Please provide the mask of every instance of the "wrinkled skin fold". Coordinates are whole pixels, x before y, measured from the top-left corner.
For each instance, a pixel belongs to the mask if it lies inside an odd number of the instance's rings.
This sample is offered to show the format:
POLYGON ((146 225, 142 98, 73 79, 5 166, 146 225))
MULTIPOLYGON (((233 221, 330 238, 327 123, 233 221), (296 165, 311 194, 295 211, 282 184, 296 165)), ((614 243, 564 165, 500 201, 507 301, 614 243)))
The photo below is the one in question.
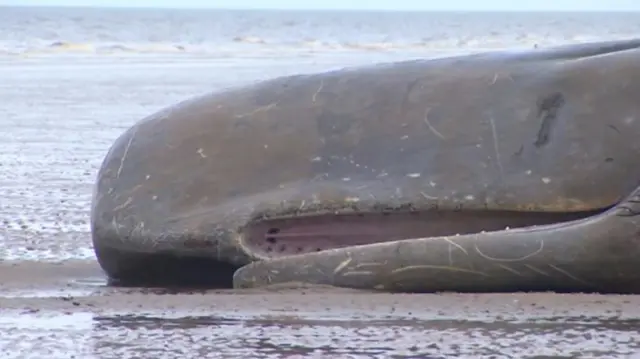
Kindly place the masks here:
POLYGON ((640 293, 639 241, 640 204, 640 40, 632 39, 518 52, 497 52, 429 60, 409 61, 283 77, 213 93, 180 103, 143 119, 116 140, 101 166, 94 192, 91 217, 93 243, 99 263, 114 284, 151 286, 186 285, 245 288, 288 282, 320 284, 374 290, 408 292, 462 291, 467 292, 531 291, 536 290, 640 293))

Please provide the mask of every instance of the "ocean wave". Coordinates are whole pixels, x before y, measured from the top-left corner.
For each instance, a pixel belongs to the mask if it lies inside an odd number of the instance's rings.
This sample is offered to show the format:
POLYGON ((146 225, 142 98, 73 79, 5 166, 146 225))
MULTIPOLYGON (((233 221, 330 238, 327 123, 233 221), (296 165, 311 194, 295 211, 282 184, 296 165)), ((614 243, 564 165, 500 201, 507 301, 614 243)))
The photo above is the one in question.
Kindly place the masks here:
POLYGON ((258 44, 265 44, 266 42, 265 40, 259 37, 255 36, 238 36, 233 38, 234 43, 235 42, 241 43, 258 44))
MULTIPOLYGON (((76 55, 98 55, 191 54, 209 55, 229 57, 250 55, 258 53, 309 52, 326 52, 345 51, 370 52, 433 51, 441 52, 448 51, 483 50, 518 48, 535 48, 562 44, 611 39, 613 36, 601 37, 586 35, 577 35, 558 37, 523 34, 516 34, 508 38, 501 36, 472 36, 456 38, 441 38, 433 37, 411 42, 377 41, 344 41, 340 42, 317 39, 305 39, 297 41, 278 42, 255 36, 236 36, 226 42, 191 44, 150 42, 146 43, 116 43, 56 41, 45 43, 0 43, 0 56, 76 55)), ((614 37, 620 39, 634 37, 630 35, 614 37)))

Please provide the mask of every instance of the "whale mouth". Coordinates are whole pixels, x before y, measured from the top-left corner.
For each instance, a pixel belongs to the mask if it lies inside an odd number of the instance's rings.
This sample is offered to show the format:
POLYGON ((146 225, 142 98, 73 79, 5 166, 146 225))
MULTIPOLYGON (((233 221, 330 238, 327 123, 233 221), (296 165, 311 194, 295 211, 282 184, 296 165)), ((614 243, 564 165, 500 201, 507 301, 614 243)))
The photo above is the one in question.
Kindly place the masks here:
MULTIPOLYGON (((450 211, 410 211, 372 212, 341 214, 322 214, 291 217, 277 217, 250 223, 241 232, 243 250, 249 252, 257 259, 269 259, 355 246, 417 238, 461 235, 518 228, 524 230, 540 226, 564 223, 592 217, 607 211, 610 207, 586 211, 572 212, 537 212, 472 210, 450 211)), ((109 284, 115 286, 134 286, 184 289, 203 288, 233 288, 233 275, 240 266, 207 256, 181 255, 169 252, 143 253, 124 251, 106 246, 94 246, 102 265, 110 267, 109 284)))
POLYGON ((485 211, 429 211, 377 212, 338 214, 324 214, 293 217, 279 217, 256 222, 243 230, 243 243, 254 255, 264 258, 273 258, 322 251, 332 249, 415 238, 423 238, 461 235, 505 230, 563 223, 583 219, 603 213, 607 208, 586 211, 568 212, 485 211))

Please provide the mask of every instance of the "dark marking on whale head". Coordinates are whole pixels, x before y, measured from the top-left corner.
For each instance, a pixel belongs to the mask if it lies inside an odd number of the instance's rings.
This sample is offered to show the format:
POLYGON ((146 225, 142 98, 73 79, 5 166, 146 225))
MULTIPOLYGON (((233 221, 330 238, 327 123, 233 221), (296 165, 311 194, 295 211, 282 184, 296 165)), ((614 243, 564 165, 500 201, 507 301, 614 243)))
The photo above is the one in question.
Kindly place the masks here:
POLYGON ((541 125, 536 138, 534 145, 539 148, 545 145, 549 142, 552 130, 555 126, 559 111, 565 103, 564 97, 561 92, 556 92, 539 99, 537 105, 537 115, 542 121, 541 125))
POLYGON ((519 149, 513 154, 513 157, 518 157, 522 156, 522 155, 524 151, 524 145, 521 145, 519 149))
POLYGON ((611 124, 607 125, 607 126, 618 134, 621 134, 621 131, 615 126, 611 124))

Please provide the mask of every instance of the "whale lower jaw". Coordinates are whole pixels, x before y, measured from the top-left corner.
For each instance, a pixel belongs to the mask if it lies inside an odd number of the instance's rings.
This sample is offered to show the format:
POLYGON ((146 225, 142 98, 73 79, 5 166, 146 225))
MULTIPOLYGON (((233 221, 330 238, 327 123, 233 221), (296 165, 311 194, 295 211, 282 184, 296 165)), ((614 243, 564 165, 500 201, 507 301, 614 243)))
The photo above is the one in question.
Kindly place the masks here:
MULTIPOLYGON (((342 214, 326 214, 286 217, 275 217, 265 220, 253 222, 242 229, 239 238, 240 249, 256 260, 266 260, 349 247, 419 238, 463 235, 486 232, 535 229, 543 226, 571 222, 599 215, 608 209, 578 212, 530 212, 486 210, 369 212, 342 214)), ((94 249, 101 264, 109 276, 111 285, 126 286, 161 287, 233 288, 233 273, 243 265, 205 254, 196 256, 178 251, 139 252, 96 244, 94 249)))

